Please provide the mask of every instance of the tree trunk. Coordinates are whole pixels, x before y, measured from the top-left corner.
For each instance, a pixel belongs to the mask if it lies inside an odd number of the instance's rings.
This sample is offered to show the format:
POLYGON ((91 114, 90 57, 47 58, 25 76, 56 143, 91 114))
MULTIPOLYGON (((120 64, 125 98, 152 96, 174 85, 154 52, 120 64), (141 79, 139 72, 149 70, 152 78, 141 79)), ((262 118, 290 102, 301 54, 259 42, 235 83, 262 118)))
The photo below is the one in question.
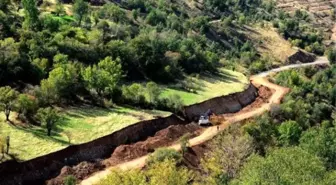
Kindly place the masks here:
POLYGON ((6 120, 7 121, 9 121, 10 111, 11 110, 5 110, 6 120))
POLYGON ((81 26, 82 16, 80 16, 79 19, 79 26, 81 26))
POLYGON ((47 135, 50 136, 51 136, 51 128, 48 128, 47 131, 48 132, 47 135))

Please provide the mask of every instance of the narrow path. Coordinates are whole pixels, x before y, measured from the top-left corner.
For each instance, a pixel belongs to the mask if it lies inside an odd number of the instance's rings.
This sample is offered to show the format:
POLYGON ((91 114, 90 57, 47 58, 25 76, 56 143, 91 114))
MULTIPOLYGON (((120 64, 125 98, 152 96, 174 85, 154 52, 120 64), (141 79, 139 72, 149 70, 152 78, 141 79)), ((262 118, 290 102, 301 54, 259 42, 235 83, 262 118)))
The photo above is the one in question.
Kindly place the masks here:
MULTIPOLYGON (((216 125, 208 128, 200 135, 196 137, 189 140, 191 146, 195 146, 203 143, 210 140, 214 137, 221 131, 227 128, 231 124, 239 122, 262 114, 266 111, 270 110, 272 104, 280 104, 283 97, 288 93, 290 89, 285 87, 280 86, 272 83, 268 81, 265 77, 272 73, 290 69, 293 68, 297 68, 314 65, 324 64, 328 64, 327 58, 322 57, 313 62, 314 63, 296 64, 282 67, 265 72, 261 73, 250 78, 252 83, 257 86, 262 85, 274 90, 274 92, 270 98, 268 103, 263 104, 262 106, 254 110, 248 112, 240 113, 239 112, 235 115, 229 118, 223 123, 219 126, 219 132, 216 125)), ((90 185, 94 184, 98 182, 109 174, 111 169, 115 169, 116 168, 124 170, 144 167, 146 163, 146 159, 150 156, 148 155, 142 157, 108 168, 102 171, 96 173, 81 182, 81 185, 90 185)), ((175 144, 167 148, 178 150, 182 149, 179 144, 175 144)))

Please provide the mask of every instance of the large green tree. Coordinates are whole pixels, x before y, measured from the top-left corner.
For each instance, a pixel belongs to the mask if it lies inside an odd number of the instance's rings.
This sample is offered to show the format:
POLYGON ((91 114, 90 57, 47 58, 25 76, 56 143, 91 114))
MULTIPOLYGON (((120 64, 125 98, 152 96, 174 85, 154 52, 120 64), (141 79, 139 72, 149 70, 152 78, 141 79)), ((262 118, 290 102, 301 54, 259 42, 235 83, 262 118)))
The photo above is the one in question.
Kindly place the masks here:
POLYGON ((301 127, 299 126, 297 122, 293 121, 288 121, 284 122, 279 126, 278 131, 280 135, 279 140, 281 144, 286 145, 290 145, 298 143, 299 138, 302 131, 301 127))
POLYGON ((22 0, 22 4, 24 9, 25 17, 25 23, 24 21, 25 26, 26 26, 31 29, 36 29, 39 23, 39 11, 37 7, 36 2, 35 0, 22 0))
POLYGON ((231 126, 215 138, 211 143, 211 150, 206 154, 201 163, 204 170, 206 174, 205 182, 210 185, 225 184, 231 179, 236 177, 241 167, 248 158, 253 152, 254 150, 252 138, 242 132, 239 126, 233 125, 235 126, 231 126))
POLYGON ((323 179, 329 175, 325 168, 323 163, 318 157, 313 154, 308 153, 308 152, 297 147, 293 148, 282 148, 273 150, 269 152, 265 158, 257 155, 252 156, 248 162, 244 166, 242 170, 239 175, 239 178, 232 182, 232 184, 284 184, 288 185, 307 184, 331 184, 331 182, 325 182, 323 179))
POLYGON ((15 42, 13 38, 8 38, 4 40, 0 40, 0 83, 4 83, 7 82, 18 73, 22 71, 22 68, 19 62, 20 62, 20 58, 19 47, 18 43, 15 42))
POLYGON ((16 99, 18 95, 18 92, 12 89, 11 87, 7 86, 5 87, 1 87, 0 90, 0 107, 2 111, 4 111, 6 118, 7 121, 9 121, 9 117, 14 105, 16 99))
POLYGON ((328 168, 336 169, 336 128, 334 127, 328 127, 324 125, 321 127, 312 128, 303 133, 303 134, 300 140, 300 147, 301 147, 310 153, 315 154, 323 159, 326 163, 328 168))
POLYGON ((78 68, 75 64, 71 63, 67 63, 69 64, 60 64, 49 73, 49 75, 48 79, 45 79, 41 81, 41 85, 39 93, 39 99, 44 101, 42 102, 46 103, 54 103, 58 101, 62 98, 73 98, 74 95, 77 88, 80 84, 78 82, 79 79, 78 68))
POLYGON ((83 78, 86 83, 86 87, 90 90, 94 90, 96 91, 98 95, 104 95, 104 93, 111 92, 116 86, 122 77, 122 71, 121 67, 120 60, 118 59, 114 61, 111 57, 106 57, 105 59, 100 61, 97 65, 90 66, 88 67, 82 72, 83 78))
POLYGON ((77 18, 78 20, 78 25, 80 26, 84 16, 88 14, 89 10, 89 4, 83 0, 75 0, 75 2, 73 6, 73 12, 77 18))
POLYGON ((18 116, 24 115, 25 116, 29 116, 35 113, 38 106, 36 101, 35 98, 26 94, 20 94, 17 99, 17 110, 19 114, 18 116))
POLYGON ((50 107, 46 108, 40 108, 38 111, 36 116, 42 124, 46 127, 47 131, 47 135, 50 136, 51 136, 51 130, 55 128, 57 123, 59 122, 60 118, 60 117, 57 112, 57 111, 50 107))

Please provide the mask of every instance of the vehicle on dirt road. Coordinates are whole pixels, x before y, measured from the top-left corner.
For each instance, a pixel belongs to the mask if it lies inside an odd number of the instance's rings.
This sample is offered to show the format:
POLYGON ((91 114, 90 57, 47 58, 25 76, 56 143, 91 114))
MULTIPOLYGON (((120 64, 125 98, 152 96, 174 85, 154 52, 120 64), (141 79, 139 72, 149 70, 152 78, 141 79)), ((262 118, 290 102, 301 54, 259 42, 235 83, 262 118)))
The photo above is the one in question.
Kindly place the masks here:
POLYGON ((200 117, 200 118, 198 122, 199 125, 202 126, 207 126, 211 125, 211 123, 209 119, 209 117, 201 116, 200 117))
POLYGON ((198 123, 200 126, 208 126, 212 124, 210 120, 210 116, 215 114, 209 109, 208 110, 205 114, 204 114, 200 116, 198 123))

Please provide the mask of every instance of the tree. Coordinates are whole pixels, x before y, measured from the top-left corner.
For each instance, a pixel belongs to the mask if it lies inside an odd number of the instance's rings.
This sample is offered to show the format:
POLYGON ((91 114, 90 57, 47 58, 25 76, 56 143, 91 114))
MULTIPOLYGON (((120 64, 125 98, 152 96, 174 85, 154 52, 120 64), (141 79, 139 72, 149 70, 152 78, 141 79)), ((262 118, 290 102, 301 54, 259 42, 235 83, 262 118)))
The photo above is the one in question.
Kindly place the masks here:
POLYGON ((58 16, 67 14, 66 13, 66 12, 63 4, 58 0, 57 1, 56 6, 54 12, 55 10, 55 14, 58 16))
POLYGON ((39 11, 37 7, 36 2, 35 0, 22 0, 22 4, 24 9, 25 15, 25 20, 24 24, 30 29, 36 29, 39 23, 39 11))
POLYGON ((215 185, 220 184, 227 184, 228 181, 236 177, 243 164, 247 161, 248 157, 252 154, 254 150, 252 138, 242 132, 239 126, 233 125, 228 128, 213 140, 210 145, 211 147, 210 152, 206 153, 204 158, 202 160, 201 165, 206 173, 205 184, 215 185))
POLYGON ((334 86, 330 92, 329 98, 330 96, 331 105, 335 106, 336 104, 336 85, 334 85, 334 86))
POLYGON ((257 155, 252 156, 249 160, 243 167, 240 173, 238 178, 234 180, 232 184, 297 184, 319 184, 324 178, 328 174, 324 166, 322 161, 316 156, 305 151, 297 147, 292 148, 283 148, 277 149, 270 151, 266 157, 264 158, 257 155))
POLYGON ((40 90, 39 99, 44 101, 44 102, 48 104, 53 103, 61 98, 73 97, 77 88, 80 84, 78 82, 79 79, 78 68, 75 64, 71 63, 67 63, 69 64, 60 64, 49 73, 49 75, 48 79, 45 79, 41 81, 41 85, 40 90))
POLYGON ((183 101, 181 97, 177 94, 170 94, 167 99, 167 107, 172 110, 172 111, 176 113, 180 111, 181 111, 181 110, 183 106, 183 101))
POLYGON ((162 91, 160 87, 154 82, 148 82, 146 85, 146 89, 149 100, 150 103, 155 104, 156 104, 162 91))
POLYGON ((113 90, 119 82, 122 77, 122 71, 120 61, 119 59, 113 61, 111 57, 106 57, 105 59, 100 61, 97 65, 90 66, 88 67, 82 72, 83 78, 86 83, 87 88, 90 90, 95 90, 98 94, 99 95, 104 95, 104 93, 108 92, 112 92, 113 90))
POLYGON ((100 18, 107 19, 113 20, 112 21, 117 23, 121 22, 122 23, 127 21, 127 15, 125 11, 118 6, 113 3, 107 3, 99 10, 99 14, 100 18))
POLYGON ((286 121, 281 124, 278 129, 280 135, 279 140, 281 144, 286 145, 292 145, 298 143, 298 141, 300 138, 300 136, 302 129, 296 121, 286 121))
POLYGON ((20 62, 19 44, 15 42, 13 38, 7 38, 4 40, 0 40, 0 83, 8 82, 9 79, 13 79, 17 73, 21 72, 22 68, 19 62, 20 62))
POLYGON ((88 14, 89 8, 89 4, 83 0, 75 0, 75 2, 73 6, 73 12, 77 18, 78 20, 78 24, 80 27, 83 17, 88 14))
POLYGON ((7 86, 5 87, 1 87, 0 90, 0 102, 1 110, 4 111, 6 117, 6 121, 9 121, 9 117, 14 105, 16 99, 18 95, 18 92, 12 89, 11 87, 7 86))
POLYGON ((245 131, 252 137, 256 149, 259 154, 264 155, 266 151, 266 150, 269 146, 270 145, 274 144, 274 136, 276 133, 276 129, 272 121, 268 115, 264 115, 254 120, 256 121, 251 123, 250 123, 244 127, 245 131))
POLYGON ((47 131, 47 135, 50 136, 51 136, 51 132, 52 130, 56 125, 59 121, 60 120, 60 116, 58 115, 57 111, 50 107, 46 108, 40 108, 38 111, 36 116, 42 124, 46 127, 47 131))
POLYGON ((19 115, 18 116, 22 115, 26 116, 34 114, 36 110, 38 105, 37 104, 36 100, 32 97, 26 94, 20 94, 17 99, 17 107, 19 115))
POLYGON ((336 49, 330 49, 327 53, 328 61, 329 59, 330 63, 334 64, 335 62, 336 64, 336 49))
POLYGON ((144 88, 141 84, 137 83, 133 83, 132 85, 128 86, 123 85, 122 90, 122 94, 124 99, 130 103, 135 104, 141 104, 145 103, 144 88))
POLYGON ((135 21, 137 20, 140 13, 140 9, 133 9, 132 12, 132 16, 135 21))
POLYGON ((108 32, 110 31, 110 27, 107 21, 105 20, 100 21, 97 25, 97 29, 99 29, 102 33, 102 39, 104 44, 106 44, 107 40, 107 38, 106 37, 108 32))
POLYGON ((334 127, 329 127, 322 125, 321 127, 315 128, 311 128, 302 134, 302 136, 300 139, 300 144, 299 146, 308 152, 316 155, 320 157, 326 162, 326 166, 330 169, 336 169, 336 128, 334 127))

